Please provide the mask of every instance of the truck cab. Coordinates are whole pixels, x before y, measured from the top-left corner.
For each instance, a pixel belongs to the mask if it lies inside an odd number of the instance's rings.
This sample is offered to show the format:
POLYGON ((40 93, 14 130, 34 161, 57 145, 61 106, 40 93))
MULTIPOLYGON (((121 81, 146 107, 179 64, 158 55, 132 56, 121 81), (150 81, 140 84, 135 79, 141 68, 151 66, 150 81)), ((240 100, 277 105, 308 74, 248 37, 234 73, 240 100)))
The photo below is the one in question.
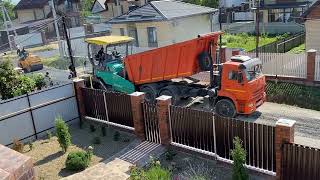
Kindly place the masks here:
POLYGON ((237 111, 239 115, 240 114, 250 114, 254 112, 260 106, 266 101, 265 84, 265 78, 261 71, 262 67, 262 63, 259 59, 255 58, 251 58, 247 56, 238 55, 231 57, 231 60, 225 63, 221 64, 222 68, 221 73, 221 84, 217 92, 216 110, 220 114, 230 117, 234 117, 237 111))

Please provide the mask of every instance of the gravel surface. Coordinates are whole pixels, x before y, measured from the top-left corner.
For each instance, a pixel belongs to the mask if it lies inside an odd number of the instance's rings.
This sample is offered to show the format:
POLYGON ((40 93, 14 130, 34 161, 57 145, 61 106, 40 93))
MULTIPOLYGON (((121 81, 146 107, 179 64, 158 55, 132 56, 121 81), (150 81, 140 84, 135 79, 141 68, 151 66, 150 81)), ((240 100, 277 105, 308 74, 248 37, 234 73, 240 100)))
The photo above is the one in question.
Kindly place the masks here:
MULTIPOLYGON (((214 179, 221 180, 219 179, 228 180, 232 180, 232 165, 221 162, 194 154, 191 154, 184 152, 173 150, 174 153, 176 153, 172 160, 167 160, 165 154, 161 155, 159 160, 162 166, 172 171, 173 179, 180 180, 190 180, 188 179, 201 180, 207 179, 214 180, 214 179)), ((268 180, 275 179, 275 177, 252 171, 249 171, 249 175, 251 180, 268 180)))
POLYGON ((91 162, 90 166, 95 165, 111 157, 129 145, 133 141, 134 137, 133 135, 125 132, 120 132, 120 137, 119 141, 114 141, 113 137, 115 130, 110 128, 106 128, 106 136, 102 137, 100 129, 98 126, 95 132, 90 132, 87 124, 86 123, 83 129, 79 129, 78 125, 74 125, 70 126, 70 132, 72 136, 72 144, 68 150, 68 152, 64 154, 62 152, 56 137, 52 137, 50 140, 44 139, 33 142, 33 148, 30 152, 29 146, 25 144, 25 154, 33 158, 36 173, 38 179, 53 180, 68 176, 78 172, 72 172, 65 169, 65 163, 68 153, 72 151, 79 150, 85 150, 89 146, 94 146, 94 155, 91 162), (93 144, 92 140, 95 137, 100 137, 101 141, 101 144, 93 144))

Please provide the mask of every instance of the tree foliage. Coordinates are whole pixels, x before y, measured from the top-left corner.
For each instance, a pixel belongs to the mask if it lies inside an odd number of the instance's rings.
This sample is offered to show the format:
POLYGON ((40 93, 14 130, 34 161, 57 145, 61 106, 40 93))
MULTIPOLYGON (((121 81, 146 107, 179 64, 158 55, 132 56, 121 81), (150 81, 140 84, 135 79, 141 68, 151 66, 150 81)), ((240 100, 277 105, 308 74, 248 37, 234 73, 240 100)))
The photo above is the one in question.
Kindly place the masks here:
MULTIPOLYGON (((12 2, 11 0, 3 0, 3 3, 5 7, 8 12, 8 14, 11 19, 12 20, 16 18, 15 15, 15 14, 14 10, 13 10, 15 6, 12 2)), ((2 26, 3 23, 3 14, 1 10, 0 12, 0 20, 2 26)))
POLYGON ((239 137, 235 137, 233 141, 234 145, 234 149, 231 152, 232 157, 234 162, 233 167, 233 180, 248 180, 249 178, 247 171, 244 166, 244 165, 246 161, 246 151, 243 149, 242 144, 242 143, 239 137))
POLYGON ((91 15, 91 9, 95 0, 82 0, 81 3, 81 12, 80 12, 82 17, 86 17, 91 15))
POLYGON ((217 0, 185 0, 185 2, 198 5, 205 6, 213 8, 217 8, 219 4, 219 1, 217 0))
POLYGON ((7 99, 12 98, 16 96, 19 96, 32 91, 35 89, 36 85, 35 81, 31 78, 27 76, 23 75, 21 75, 17 72, 14 70, 13 66, 10 61, 3 61, 5 62, 0 62, 0 91, 1 99, 7 99))
POLYGON ((66 152, 68 148, 71 144, 71 135, 70 135, 68 126, 60 116, 56 118, 55 123, 56 132, 61 149, 62 147, 63 152, 66 152))

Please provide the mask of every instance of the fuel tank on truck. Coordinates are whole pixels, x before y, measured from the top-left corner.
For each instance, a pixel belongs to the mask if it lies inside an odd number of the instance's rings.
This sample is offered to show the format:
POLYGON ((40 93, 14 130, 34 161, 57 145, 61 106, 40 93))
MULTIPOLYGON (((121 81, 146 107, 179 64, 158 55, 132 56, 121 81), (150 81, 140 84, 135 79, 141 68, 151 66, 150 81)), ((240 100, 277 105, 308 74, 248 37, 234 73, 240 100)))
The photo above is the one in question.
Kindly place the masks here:
POLYGON ((208 52, 211 46, 212 50, 212 54, 215 56, 218 38, 222 32, 215 32, 210 34, 200 35, 194 39, 155 49, 127 56, 124 61, 125 61, 125 67, 128 74, 128 77, 131 82, 137 85, 141 84, 152 83, 161 81, 168 80, 180 77, 187 77, 200 72, 199 62, 198 61, 199 55, 203 52, 208 52))

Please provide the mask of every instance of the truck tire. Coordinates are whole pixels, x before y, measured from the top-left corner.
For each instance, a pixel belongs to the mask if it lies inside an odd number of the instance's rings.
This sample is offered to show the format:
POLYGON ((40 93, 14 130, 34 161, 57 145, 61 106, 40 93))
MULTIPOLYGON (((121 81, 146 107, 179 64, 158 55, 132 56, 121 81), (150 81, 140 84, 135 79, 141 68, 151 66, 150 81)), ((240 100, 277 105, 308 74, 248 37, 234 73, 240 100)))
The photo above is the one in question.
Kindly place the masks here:
POLYGON ((231 118, 235 117, 237 112, 236 113, 236 109, 235 106, 231 100, 227 99, 222 99, 218 101, 215 106, 215 112, 219 115, 223 117, 226 117, 231 118))
POLYGON ((166 96, 170 96, 172 97, 171 102, 172 105, 176 105, 178 104, 180 100, 180 96, 179 89, 174 86, 168 86, 164 88, 160 91, 159 96, 166 95, 166 96))
POLYGON ((201 70, 204 71, 209 71, 212 63, 212 59, 207 52, 204 52, 200 53, 200 54, 198 58, 199 65, 201 70))
POLYGON ((146 102, 153 103, 154 103, 157 96, 157 91, 153 88, 148 86, 144 86, 140 88, 140 91, 145 93, 145 97, 144 95, 145 98, 144 98, 146 102))

